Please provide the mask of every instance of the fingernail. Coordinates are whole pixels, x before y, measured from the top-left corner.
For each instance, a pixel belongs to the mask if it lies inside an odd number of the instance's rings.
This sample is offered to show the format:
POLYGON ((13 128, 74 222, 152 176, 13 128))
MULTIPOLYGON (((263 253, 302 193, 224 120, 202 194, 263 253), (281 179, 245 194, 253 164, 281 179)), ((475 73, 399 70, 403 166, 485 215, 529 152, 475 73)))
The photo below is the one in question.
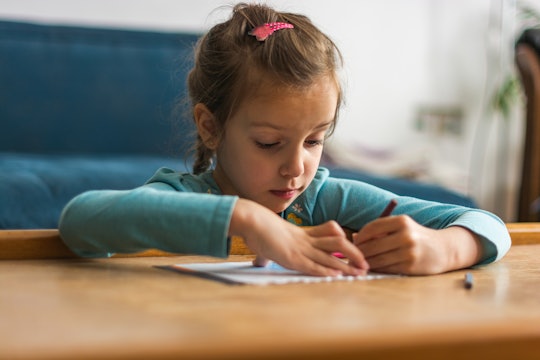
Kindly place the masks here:
POLYGON ((253 266, 258 267, 264 267, 266 266, 268 262, 267 260, 262 260, 257 258, 252 261, 253 266))

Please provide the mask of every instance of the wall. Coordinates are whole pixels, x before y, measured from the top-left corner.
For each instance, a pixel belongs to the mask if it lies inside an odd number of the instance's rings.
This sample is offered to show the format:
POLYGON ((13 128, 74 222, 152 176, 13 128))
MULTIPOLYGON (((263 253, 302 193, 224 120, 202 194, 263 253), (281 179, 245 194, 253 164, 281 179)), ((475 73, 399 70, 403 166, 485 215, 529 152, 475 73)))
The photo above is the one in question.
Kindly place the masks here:
MULTIPOLYGON (((332 145, 368 149, 363 155, 375 152, 417 159, 413 164, 426 167, 419 174, 429 181, 435 181, 473 196, 482 207, 496 212, 507 220, 512 220, 521 146, 522 113, 517 109, 508 125, 501 126, 499 116, 490 114, 487 104, 491 91, 500 80, 501 75, 512 70, 512 44, 514 33, 514 2, 502 0, 333 0, 331 4, 324 0, 266 1, 282 10, 301 12, 307 15, 336 41, 345 56, 346 102, 332 145), (437 131, 418 131, 418 109, 425 106, 462 110, 462 131, 460 135, 437 131), (501 152, 505 154, 504 167, 500 165, 501 152), (502 178, 502 172, 511 172, 512 176, 502 178)), ((0 17, 46 22, 150 29, 203 31, 228 15, 228 10, 214 10, 230 2, 222 0, 193 1, 189 0, 0 0, 0 17)))

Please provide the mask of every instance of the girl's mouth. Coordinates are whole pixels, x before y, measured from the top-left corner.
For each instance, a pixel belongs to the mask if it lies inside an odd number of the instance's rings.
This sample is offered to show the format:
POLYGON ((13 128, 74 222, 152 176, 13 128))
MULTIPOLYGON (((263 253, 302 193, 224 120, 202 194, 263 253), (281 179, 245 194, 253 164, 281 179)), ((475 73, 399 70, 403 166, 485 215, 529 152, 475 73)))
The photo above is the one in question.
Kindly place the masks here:
POLYGON ((289 200, 293 198, 297 195, 297 190, 295 189, 286 189, 284 190, 271 190, 270 192, 274 195, 280 198, 287 200, 289 200))

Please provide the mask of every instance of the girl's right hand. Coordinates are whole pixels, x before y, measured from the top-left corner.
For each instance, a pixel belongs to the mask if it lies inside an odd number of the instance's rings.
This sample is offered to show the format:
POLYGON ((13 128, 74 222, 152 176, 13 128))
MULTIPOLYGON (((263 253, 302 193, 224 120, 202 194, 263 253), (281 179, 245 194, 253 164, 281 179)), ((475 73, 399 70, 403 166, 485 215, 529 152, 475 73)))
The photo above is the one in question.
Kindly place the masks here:
POLYGON ((271 260, 287 268, 311 275, 322 276, 353 275, 362 275, 366 273, 369 267, 360 250, 349 241, 341 227, 335 221, 330 221, 321 225, 307 228, 298 227, 284 220, 268 209, 252 201, 244 199, 239 199, 234 209, 229 228, 229 236, 239 236, 243 238, 247 245, 256 255, 255 265, 264 266, 267 260, 271 260), (347 263, 332 255, 333 252, 339 252, 349 259, 347 263))

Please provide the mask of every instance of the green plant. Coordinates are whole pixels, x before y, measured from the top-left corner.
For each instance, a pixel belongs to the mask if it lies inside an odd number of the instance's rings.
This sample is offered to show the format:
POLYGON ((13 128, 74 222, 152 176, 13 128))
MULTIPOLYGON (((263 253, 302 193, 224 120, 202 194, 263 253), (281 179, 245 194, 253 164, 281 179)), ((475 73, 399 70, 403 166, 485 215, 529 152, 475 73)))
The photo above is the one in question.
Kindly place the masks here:
POLYGON ((538 13, 536 9, 528 5, 522 4, 518 4, 518 12, 523 22, 522 26, 522 30, 524 28, 535 27, 540 27, 540 13, 538 13))

